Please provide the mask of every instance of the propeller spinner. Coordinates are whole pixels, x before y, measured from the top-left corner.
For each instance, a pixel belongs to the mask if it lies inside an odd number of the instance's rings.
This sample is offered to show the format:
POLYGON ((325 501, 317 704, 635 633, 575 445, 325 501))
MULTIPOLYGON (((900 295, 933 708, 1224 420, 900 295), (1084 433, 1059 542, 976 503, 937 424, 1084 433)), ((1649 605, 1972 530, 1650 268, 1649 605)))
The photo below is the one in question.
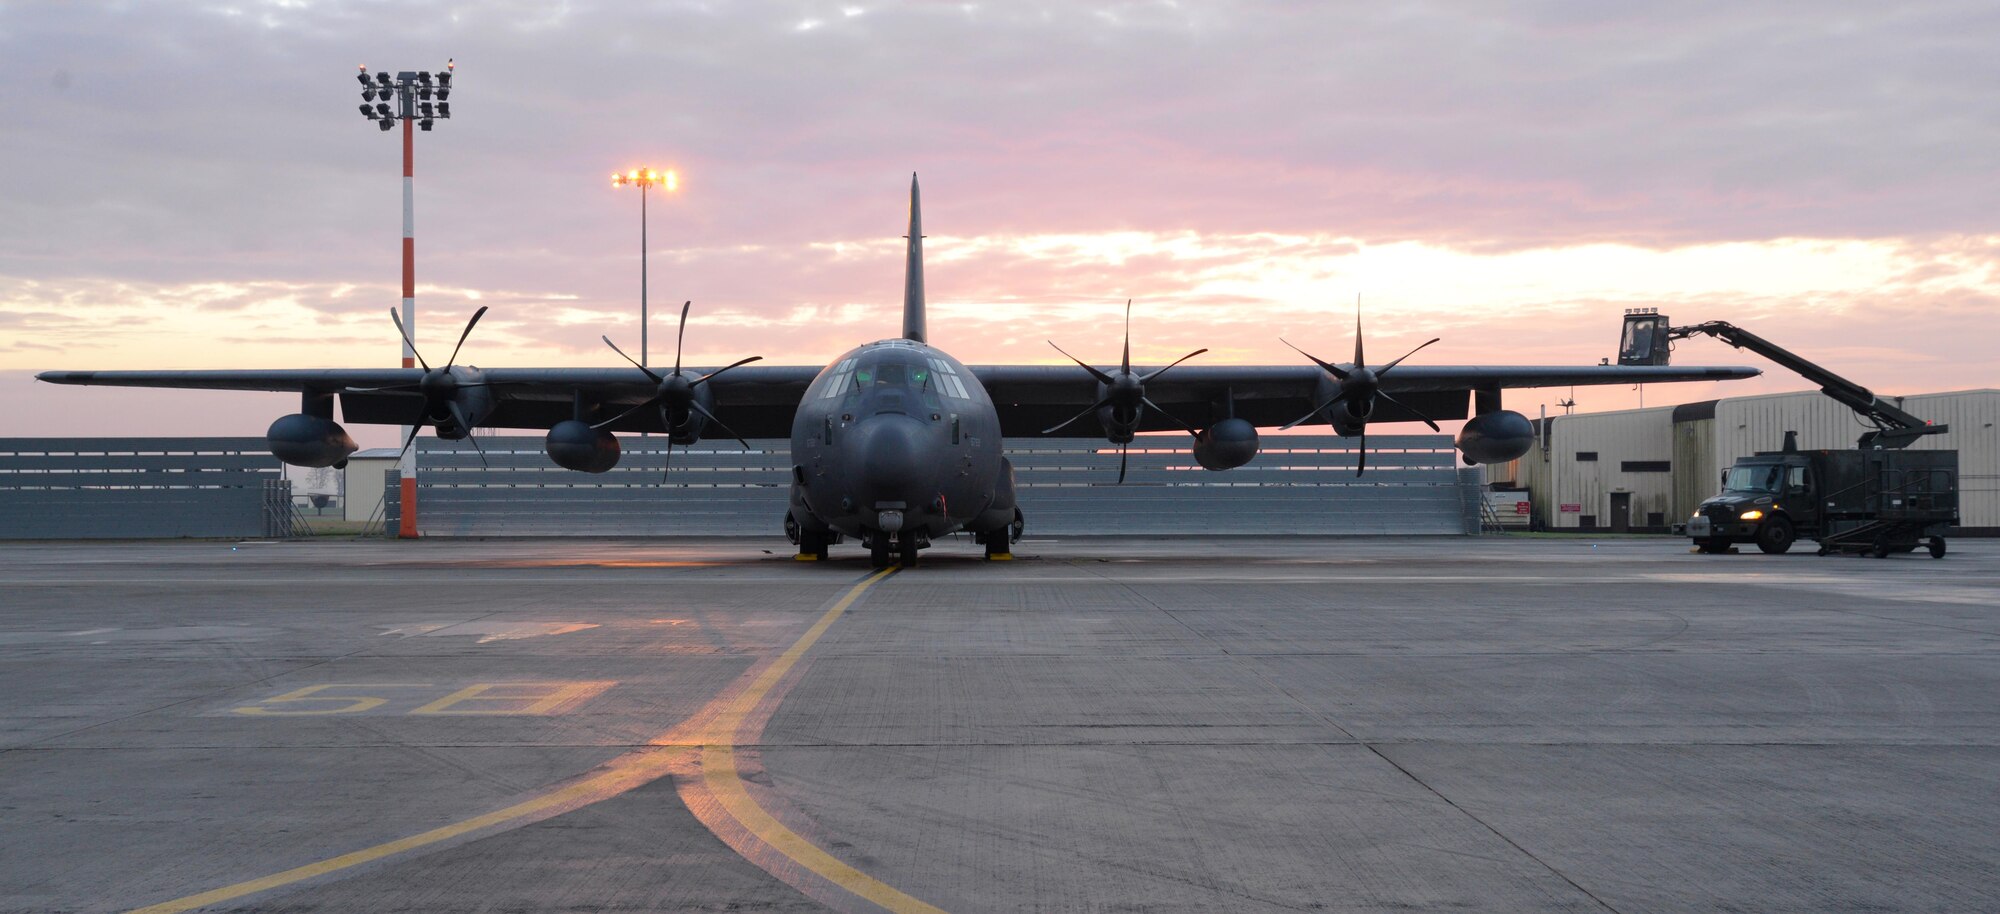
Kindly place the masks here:
POLYGON ((1130 330, 1131 300, 1127 300, 1125 312, 1124 340, 1119 371, 1114 376, 1084 362, 1050 341, 1050 345, 1077 364, 1099 382, 1104 392, 1099 400, 1069 419, 1041 432, 1051 434, 1109 406, 1113 441, 1119 445, 1120 460, 1118 484, 1122 484, 1126 476, 1129 444, 1147 408, 1183 426, 1191 435, 1199 435, 1198 430, 1153 402, 1145 395, 1145 384, 1185 361, 1209 350, 1202 348, 1185 355, 1164 367, 1143 375, 1134 374, 1130 362, 1130 330))
POLYGON ((489 309, 483 305, 469 319, 445 364, 437 369, 430 366, 412 340, 395 308, 389 309, 390 316, 400 335, 425 371, 417 383, 370 388, 346 388, 351 392, 414 391, 424 395, 418 411, 409 424, 411 429, 399 452, 398 460, 407 453, 419 432, 426 427, 443 428, 447 420, 463 430, 485 465, 486 456, 472 432, 473 417, 467 413, 458 395, 464 390, 491 386, 486 381, 462 381, 454 371, 456 358, 473 328, 489 309))
MULTIPOLYGON (((607 345, 646 375, 657 387, 653 396, 607 420, 593 424, 592 428, 601 429, 614 424, 632 414, 649 407, 657 407, 664 428, 668 430, 686 426, 697 413, 748 448, 747 442, 724 423, 698 398, 697 389, 727 371, 761 359, 761 356, 753 356, 736 361, 713 372, 690 379, 682 370, 682 350, 691 301, 686 301, 683 307, 677 336, 674 366, 670 374, 663 376, 649 369, 625 353, 606 336, 601 338, 607 345)), ((666 452, 666 468, 670 469, 673 442, 670 435, 666 452)))
POLYGON ((1357 295, 1353 362, 1350 367, 1344 368, 1319 358, 1282 339, 1285 344, 1315 363, 1338 382, 1338 390, 1333 396, 1318 404, 1307 414, 1280 427, 1289 429, 1323 415, 1336 404, 1347 403, 1349 415, 1361 421, 1357 459, 1357 477, 1365 472, 1367 452, 1366 418, 1371 414, 1377 399, 1393 404, 1413 414, 1435 431, 1442 431, 1437 423, 1420 412, 1381 390, 1382 379, 1401 362, 1440 339, 1432 338, 1382 367, 1370 369, 1365 360, 1360 300, 1357 295))

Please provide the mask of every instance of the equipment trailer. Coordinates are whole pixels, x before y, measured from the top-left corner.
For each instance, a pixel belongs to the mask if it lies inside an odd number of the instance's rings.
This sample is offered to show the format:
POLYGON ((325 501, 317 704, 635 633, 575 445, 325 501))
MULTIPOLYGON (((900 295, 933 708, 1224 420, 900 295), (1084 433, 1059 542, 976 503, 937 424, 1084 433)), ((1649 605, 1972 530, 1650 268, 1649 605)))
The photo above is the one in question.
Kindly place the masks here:
POLYGON ((1701 333, 1758 353, 1820 385, 1822 393, 1849 407, 1875 427, 1861 436, 1856 449, 1799 451, 1795 432, 1787 431, 1783 450, 1740 458, 1722 476, 1723 492, 1702 502, 1685 528, 1701 553, 1734 552, 1732 543, 1755 543, 1763 553, 1784 553, 1800 537, 1816 539, 1820 556, 1832 553, 1886 555, 1927 546, 1934 559, 1946 553, 1944 530, 1958 522, 1957 451, 1948 450, 1903 451, 1920 437, 1947 432, 1948 426, 1930 424, 1847 379, 1739 327, 1720 321, 1677 327, 1652 309, 1635 309, 1625 315, 1619 358, 1620 365, 1668 365, 1672 342, 1701 333))

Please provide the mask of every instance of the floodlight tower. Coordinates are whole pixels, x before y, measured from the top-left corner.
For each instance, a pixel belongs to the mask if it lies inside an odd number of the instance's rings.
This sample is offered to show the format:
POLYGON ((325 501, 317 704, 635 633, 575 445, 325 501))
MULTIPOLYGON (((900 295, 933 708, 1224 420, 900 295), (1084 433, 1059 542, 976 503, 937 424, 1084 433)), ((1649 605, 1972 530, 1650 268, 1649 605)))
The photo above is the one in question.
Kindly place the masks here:
MULTIPOLYGON (((413 187, 414 129, 432 131, 435 119, 450 119, 449 99, 456 63, 449 58, 445 72, 401 71, 393 78, 385 71, 370 74, 365 64, 356 76, 362 87, 361 113, 387 133, 399 119, 402 124, 402 164, 403 216, 402 258, 402 312, 405 337, 402 342, 402 368, 415 367, 415 354, 411 341, 416 329, 414 247, 414 191, 413 187)), ((401 476, 399 537, 416 538, 416 448, 406 449, 399 468, 401 476)))
POLYGON ((641 355, 639 360, 642 367, 647 365, 648 317, 647 294, 647 218, 646 203, 647 191, 653 187, 661 187, 667 192, 675 192, 678 186, 678 176, 674 170, 658 171, 649 168, 633 169, 623 174, 614 173, 611 180, 613 187, 636 186, 641 189, 642 211, 642 233, 641 355))

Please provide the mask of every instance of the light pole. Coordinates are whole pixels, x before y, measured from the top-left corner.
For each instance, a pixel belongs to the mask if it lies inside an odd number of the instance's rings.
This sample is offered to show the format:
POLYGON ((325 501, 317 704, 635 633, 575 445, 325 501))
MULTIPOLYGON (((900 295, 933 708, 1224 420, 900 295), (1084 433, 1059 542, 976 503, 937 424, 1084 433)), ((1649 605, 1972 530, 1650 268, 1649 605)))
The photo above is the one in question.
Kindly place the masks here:
POLYGON ((676 171, 670 169, 663 172, 646 167, 612 175, 613 187, 636 186, 641 190, 642 210, 641 236, 642 244, 641 331, 640 366, 647 366, 648 339, 647 270, 648 261, 647 242, 647 191, 653 187, 660 187, 669 192, 677 191, 678 177, 676 171))
MULTIPOLYGON (((370 74, 363 64, 357 77, 362 87, 360 112, 383 132, 391 130, 397 120, 402 122, 403 171, 402 304, 404 335, 401 352, 401 366, 407 368, 414 367, 414 351, 410 342, 416 330, 414 249, 413 128, 431 131, 435 120, 451 118, 449 101, 456 64, 449 58, 445 72, 401 71, 393 79, 386 71, 370 74)), ((416 538, 416 448, 407 448, 400 464, 400 504, 399 537, 416 538)))

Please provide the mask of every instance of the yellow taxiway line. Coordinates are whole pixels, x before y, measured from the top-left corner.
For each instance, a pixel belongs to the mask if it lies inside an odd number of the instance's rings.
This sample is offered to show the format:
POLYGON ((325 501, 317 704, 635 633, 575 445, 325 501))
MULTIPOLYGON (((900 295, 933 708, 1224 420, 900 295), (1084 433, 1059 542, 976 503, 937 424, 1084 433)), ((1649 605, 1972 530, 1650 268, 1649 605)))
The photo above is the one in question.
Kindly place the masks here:
POLYGON ((857 896, 895 912, 936 912, 940 910, 897 890, 835 858, 777 821, 750 796, 735 764, 735 741, 746 720, 821 636, 869 588, 895 572, 893 565, 852 586, 804 635, 758 674, 748 687, 719 698, 690 719, 708 722, 696 740, 675 736, 679 728, 653 741, 653 745, 608 761, 599 773, 508 807, 420 833, 243 882, 136 909, 128 914, 175 914, 225 902, 376 861, 504 824, 524 824, 614 797, 670 774, 675 760, 688 745, 700 746, 704 783, 739 826, 773 850, 857 896))

